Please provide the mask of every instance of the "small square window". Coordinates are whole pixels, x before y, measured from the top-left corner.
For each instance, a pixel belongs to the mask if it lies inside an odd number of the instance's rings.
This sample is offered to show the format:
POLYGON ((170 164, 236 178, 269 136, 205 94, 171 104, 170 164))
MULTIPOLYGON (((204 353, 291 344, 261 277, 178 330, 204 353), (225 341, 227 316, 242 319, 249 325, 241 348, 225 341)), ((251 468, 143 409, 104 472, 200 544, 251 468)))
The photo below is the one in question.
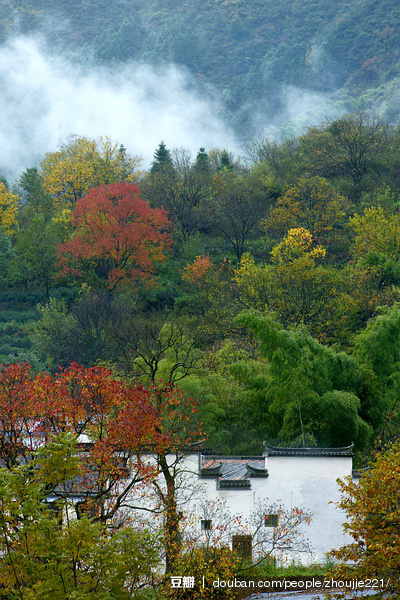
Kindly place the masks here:
POLYGON ((211 531, 212 527, 212 520, 207 519, 205 520, 201 520, 201 530, 204 531, 211 531))
POLYGON ((278 527, 279 520, 279 516, 275 514, 270 514, 272 515, 266 515, 265 518, 264 523, 265 527, 278 527))

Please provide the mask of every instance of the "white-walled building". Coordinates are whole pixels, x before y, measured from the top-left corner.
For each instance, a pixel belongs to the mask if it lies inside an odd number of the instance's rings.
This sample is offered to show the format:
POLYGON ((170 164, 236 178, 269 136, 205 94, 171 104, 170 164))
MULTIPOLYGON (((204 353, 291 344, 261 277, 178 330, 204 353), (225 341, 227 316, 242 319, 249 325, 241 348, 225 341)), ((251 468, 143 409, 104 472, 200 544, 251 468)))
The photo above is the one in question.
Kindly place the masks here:
POLYGON ((251 532, 251 522, 255 523, 255 515, 264 509, 269 514, 258 515, 258 523, 261 516, 265 534, 273 535, 273 529, 278 526, 280 508, 294 518, 298 509, 312 514, 311 524, 302 523, 298 529, 308 538, 312 552, 289 552, 285 558, 285 551, 275 554, 282 558, 299 560, 304 563, 323 562, 328 551, 344 544, 346 540, 342 525, 346 517, 335 505, 340 496, 337 480, 352 476, 353 446, 342 448, 278 448, 265 445, 264 455, 255 457, 203 455, 199 452, 188 453, 179 463, 180 481, 178 499, 182 512, 189 516, 189 526, 200 541, 212 532, 213 528, 221 529, 224 518, 230 519, 229 532, 230 542, 233 536, 251 532), (241 516, 239 521, 229 517, 241 516))
MULTIPOLYGON (((352 477, 353 445, 341 448, 277 448, 265 444, 263 456, 231 456, 202 454, 201 450, 168 455, 167 461, 174 473, 178 509, 184 517, 182 523, 184 534, 198 544, 219 542, 228 545, 245 543, 244 537, 253 536, 258 526, 259 549, 267 549, 281 525, 290 528, 299 518, 299 513, 306 517, 297 527, 292 539, 293 545, 286 543, 277 546, 272 556, 281 561, 295 560, 304 564, 315 562, 324 563, 327 552, 349 542, 342 528, 347 516, 335 506, 341 497, 337 479, 352 477)), ((133 525, 159 529, 165 509, 157 496, 156 487, 150 483, 133 487, 123 509, 124 514, 129 516, 133 525)), ((146 459, 156 468, 156 457, 149 452, 146 459)), ((166 488, 161 473, 157 479, 159 489, 166 488)), ((74 493, 74 502, 81 501, 80 497, 74 493)))

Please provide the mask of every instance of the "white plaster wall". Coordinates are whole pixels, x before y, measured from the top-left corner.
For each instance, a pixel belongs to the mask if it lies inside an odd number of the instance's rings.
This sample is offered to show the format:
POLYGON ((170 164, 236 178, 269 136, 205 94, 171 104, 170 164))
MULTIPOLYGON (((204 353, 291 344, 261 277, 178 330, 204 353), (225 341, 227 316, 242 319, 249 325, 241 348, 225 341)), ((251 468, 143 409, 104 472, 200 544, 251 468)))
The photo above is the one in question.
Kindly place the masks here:
MULTIPOLYGON (((334 506, 340 497, 337 478, 344 478, 351 475, 352 463, 351 457, 321 457, 271 456, 266 458, 266 467, 269 473, 267 478, 250 478, 251 488, 217 489, 217 478, 203 479, 199 476, 200 463, 198 454, 191 454, 186 456, 179 466, 181 482, 176 493, 182 510, 193 517, 189 520, 193 529, 201 539, 202 534, 200 523, 201 518, 208 518, 203 515, 204 501, 214 502, 218 500, 225 504, 230 513, 243 515, 244 519, 249 519, 258 502, 267 500, 271 504, 278 503, 288 510, 296 507, 314 513, 311 525, 302 524, 302 530, 310 542, 314 555, 303 554, 299 557, 303 563, 324 562, 326 552, 345 543, 346 539, 342 527, 346 516, 334 506)), ((136 505, 149 506, 155 499, 153 492, 149 490, 141 496, 136 505)), ((167 460, 171 465, 175 457, 171 455, 167 460)), ((148 456, 148 461, 153 462, 152 456, 148 456)), ((161 476, 159 482, 164 486, 161 476)), ((238 529, 237 533, 244 533, 238 529)))
POLYGON ((345 543, 346 539, 342 526, 346 516, 334 506, 341 496, 336 479, 351 475, 352 461, 351 457, 284 457, 272 456, 267 458, 268 478, 251 478, 251 489, 217 489, 217 481, 213 479, 200 479, 201 487, 209 500, 219 499, 225 502, 228 509, 233 513, 239 513, 248 518, 259 500, 268 500, 272 504, 277 502, 287 509, 297 507, 313 513, 312 525, 303 524, 302 529, 310 541, 314 555, 302 555, 302 562, 324 562, 326 552, 345 543))

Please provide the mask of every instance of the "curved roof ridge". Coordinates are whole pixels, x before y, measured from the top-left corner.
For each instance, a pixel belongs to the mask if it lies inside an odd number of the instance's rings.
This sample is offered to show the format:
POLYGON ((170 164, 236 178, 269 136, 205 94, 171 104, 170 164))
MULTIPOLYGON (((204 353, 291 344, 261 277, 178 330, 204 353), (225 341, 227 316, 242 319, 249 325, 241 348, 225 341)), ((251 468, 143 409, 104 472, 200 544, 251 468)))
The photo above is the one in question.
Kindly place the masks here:
POLYGON ((308 448, 300 447, 278 447, 269 445, 267 442, 264 442, 264 456, 316 456, 353 456, 354 443, 352 442, 349 446, 341 447, 330 447, 326 448, 316 447, 306 447, 308 448))

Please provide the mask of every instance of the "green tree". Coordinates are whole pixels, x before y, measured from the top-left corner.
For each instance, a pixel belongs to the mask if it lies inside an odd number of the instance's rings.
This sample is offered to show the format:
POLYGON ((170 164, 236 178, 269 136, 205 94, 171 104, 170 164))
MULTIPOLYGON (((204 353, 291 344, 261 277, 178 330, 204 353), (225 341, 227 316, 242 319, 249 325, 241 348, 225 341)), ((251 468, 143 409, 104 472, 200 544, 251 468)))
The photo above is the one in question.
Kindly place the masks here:
POLYGON ((189 151, 183 148, 172 151, 167 150, 168 154, 162 153, 155 161, 142 187, 144 195, 151 204, 166 209, 179 232, 186 238, 202 224, 202 206, 212 194, 212 175, 203 156, 201 165, 197 161, 193 162, 189 151))
POLYGON ((262 452, 264 439, 266 431, 264 425, 265 415, 254 389, 250 391, 245 382, 239 377, 234 376, 235 366, 239 363, 246 364, 246 368, 258 381, 261 388, 261 381, 265 382, 265 363, 254 359, 254 348, 245 349, 237 340, 226 340, 217 350, 215 345, 212 350, 205 354, 199 368, 180 382, 181 387, 185 394, 198 399, 198 410, 199 420, 204 424, 204 428, 207 433, 206 446, 223 454, 246 455, 256 455, 262 452))
POLYGON ((44 213, 37 213, 23 233, 18 237, 15 249, 15 255, 10 264, 9 271, 10 280, 15 284, 22 284, 26 287, 31 284, 42 289, 46 300, 49 298, 50 290, 54 283, 54 278, 57 270, 56 265, 57 255, 56 250, 57 244, 61 243, 67 239, 69 232, 69 222, 62 218, 56 218, 49 220, 44 213))
POLYGON ((255 140, 246 146, 246 155, 250 163, 256 165, 263 165, 267 167, 267 172, 273 176, 281 185, 293 184, 298 179, 299 175, 305 169, 302 169, 302 161, 299 149, 299 143, 297 139, 293 138, 288 139, 281 142, 272 141, 267 138, 263 138, 255 140))
POLYGON ((206 152, 204 147, 201 147, 198 152, 196 156, 195 165, 196 169, 201 170, 208 170, 211 168, 209 158, 207 152, 206 152))
POLYGON ((381 156, 386 153, 388 129, 380 121, 364 111, 353 114, 347 115, 327 123, 320 127, 311 127, 306 134, 299 138, 300 152, 303 157, 305 171, 311 175, 317 175, 331 179, 344 191, 346 195, 358 202, 364 189, 369 189, 374 183, 381 170, 381 156))
POLYGON ((173 164, 170 150, 168 149, 163 141, 161 141, 158 147, 154 153, 154 158, 151 167, 151 173, 161 172, 166 170, 173 169, 173 164))
POLYGON ((249 249, 249 244, 255 239, 258 227, 269 206, 270 200, 259 183, 258 179, 246 174, 238 174, 233 170, 224 167, 216 172, 214 179, 215 183, 215 191, 212 197, 206 204, 204 210, 209 228, 225 240, 239 261, 244 253, 249 249))
POLYGON ((146 384, 176 384, 185 378, 199 367, 201 355, 183 324, 177 319, 171 318, 165 322, 165 315, 154 313, 146 316, 126 304, 120 307, 120 312, 110 331, 110 335, 114 340, 120 352, 119 363, 123 365, 130 378, 139 380, 146 384))
POLYGON ((321 263, 324 259, 327 251, 320 245, 314 245, 312 235, 303 228, 290 229, 283 240, 273 248, 271 264, 257 265, 249 254, 244 254, 233 278, 238 286, 240 302, 247 308, 275 310, 285 326, 304 323, 313 334, 321 337, 334 335, 336 307, 335 303, 340 287, 340 275, 336 269, 324 267, 321 263))
POLYGON ((51 368, 55 368, 59 365, 67 365, 74 360, 86 366, 90 366, 98 361, 111 361, 118 358, 120 354, 116 350, 112 332, 116 322, 120 323, 123 329, 121 309, 118 302, 108 294, 94 292, 89 289, 84 289, 74 303, 69 308, 66 300, 50 297, 48 302, 37 306, 40 319, 35 322, 30 339, 37 355, 51 368))
POLYGON ((360 397, 362 377, 362 371, 354 359, 343 352, 339 352, 319 343, 302 327, 290 330, 284 328, 273 315, 247 311, 238 316, 236 321, 248 327, 260 344, 259 348, 260 356, 265 359, 263 380, 249 370, 245 363, 237 365, 237 375, 247 381, 249 386, 257 392, 258 401, 262 403, 265 430, 272 439, 283 443, 312 444, 331 446, 346 446, 353 440, 359 448, 366 444, 372 432, 371 427, 361 418, 362 406, 360 397), (336 426, 340 422, 340 429, 336 426))
POLYGON ((230 157, 228 151, 224 149, 221 153, 220 156, 219 163, 217 167, 218 172, 219 171, 227 170, 229 171, 233 169, 233 165, 230 157))
POLYGON ((68 481, 79 475, 76 442, 70 434, 62 434, 35 453, 29 462, 9 470, 0 468, 0 550, 2 557, 0 584, 3 593, 8 598, 55 600, 69 598, 91 599, 96 598, 122 599, 146 597, 142 587, 151 583, 153 569, 159 562, 159 546, 157 540, 146 531, 136 531, 128 526, 111 535, 107 527, 85 516, 78 519, 70 517, 74 509, 72 500, 62 496, 55 500, 49 497, 49 490, 68 485, 68 481))
POLYGON ((37 212, 45 210, 50 210, 52 207, 52 199, 49 193, 46 192, 44 188, 43 175, 39 171, 37 167, 32 168, 28 168, 20 177, 19 183, 26 195, 26 200, 34 209, 37 212))
POLYGON ((3 289, 7 286, 9 282, 8 273, 10 263, 14 255, 14 251, 12 247, 11 242, 9 238, 3 231, 0 226, 0 288, 3 289))
POLYGON ((365 208, 363 214, 354 216, 350 221, 349 227, 355 234, 354 242, 351 249, 351 260, 347 267, 346 272, 349 293, 357 300, 360 321, 365 322, 376 314, 377 306, 390 305, 400 300, 400 216, 396 213, 389 212, 380 207, 365 208))
POLYGON ((365 175, 373 171, 373 165, 378 153, 384 142, 384 125, 366 112, 362 111, 352 115, 347 115, 332 122, 327 128, 327 133, 331 136, 325 151, 328 158, 336 168, 338 173, 351 177, 354 185, 360 184, 365 175))
POLYGON ((397 439, 400 416, 400 411, 398 405, 399 398, 400 364, 400 304, 397 303, 391 307, 382 307, 376 317, 368 322, 366 328, 355 336, 353 346, 353 353, 357 360, 364 370, 363 380, 368 383, 371 391, 367 412, 369 420, 378 426, 382 437, 388 439, 397 439))
POLYGON ((180 314, 190 318, 194 338, 199 345, 208 347, 215 343, 225 339, 227 335, 231 335, 236 329, 232 324, 233 319, 238 313, 239 309, 232 281, 233 270, 230 261, 225 259, 218 264, 213 264, 209 257, 197 256, 193 263, 186 265, 182 277, 186 284, 186 288, 191 295, 189 302, 187 296, 177 303, 176 307, 180 314))

